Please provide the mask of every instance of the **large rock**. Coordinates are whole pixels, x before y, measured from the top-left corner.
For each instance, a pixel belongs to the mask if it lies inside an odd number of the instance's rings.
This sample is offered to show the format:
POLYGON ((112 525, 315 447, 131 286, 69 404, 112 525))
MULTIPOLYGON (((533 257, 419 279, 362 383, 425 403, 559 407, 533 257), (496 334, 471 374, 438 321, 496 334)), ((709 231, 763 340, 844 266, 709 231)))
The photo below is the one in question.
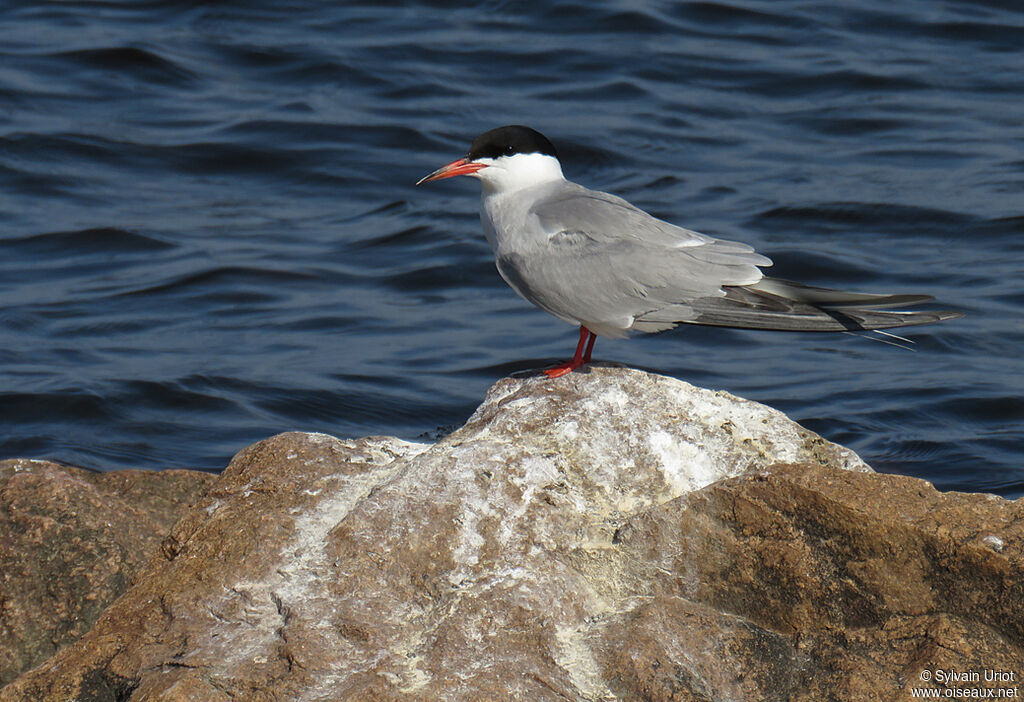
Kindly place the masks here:
POLYGON ((2 700, 632 700, 894 699, 907 694, 926 669, 1021 670, 1024 606, 1021 584, 1021 505, 984 495, 941 495, 920 480, 872 474, 855 455, 808 432, 767 407, 639 371, 596 368, 554 381, 535 378, 501 380, 465 426, 431 447, 380 437, 343 441, 322 435, 285 434, 240 452, 214 486, 174 528, 162 555, 80 640, 0 692, 2 700))
POLYGON ((216 476, 194 471, 126 471, 99 473, 37 460, 0 460, 0 687, 85 633, 109 604, 121 595, 149 558, 159 550, 160 543, 190 503, 212 483, 216 476))

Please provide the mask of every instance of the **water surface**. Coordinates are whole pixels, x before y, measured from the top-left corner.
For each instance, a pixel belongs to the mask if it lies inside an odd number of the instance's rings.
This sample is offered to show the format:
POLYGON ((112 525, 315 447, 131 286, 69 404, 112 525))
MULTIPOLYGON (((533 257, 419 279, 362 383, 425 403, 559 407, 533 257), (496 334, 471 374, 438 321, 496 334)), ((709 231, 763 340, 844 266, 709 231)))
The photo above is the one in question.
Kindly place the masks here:
POLYGON ((485 3, 471 8, 448 2, 252 3, 108 2, 8 2, 0 12, 0 457, 42 457, 100 468, 222 468, 234 451, 284 429, 419 438, 462 423, 501 375, 566 358, 574 347, 577 331, 517 298, 498 277, 477 220, 478 186, 466 178, 414 189, 417 178, 463 153, 472 136, 500 124, 525 123, 540 129, 558 145, 568 178, 619 194, 673 223, 753 244, 777 262, 773 274, 815 284, 881 292, 927 292, 967 313, 965 320, 909 330, 915 352, 843 335, 797 335, 692 328, 625 341, 599 340, 595 357, 654 370, 773 405, 815 431, 856 450, 876 469, 923 477, 943 488, 1024 495, 1024 372, 1021 365, 1024 245, 1024 10, 1010 2, 640 2, 485 3))

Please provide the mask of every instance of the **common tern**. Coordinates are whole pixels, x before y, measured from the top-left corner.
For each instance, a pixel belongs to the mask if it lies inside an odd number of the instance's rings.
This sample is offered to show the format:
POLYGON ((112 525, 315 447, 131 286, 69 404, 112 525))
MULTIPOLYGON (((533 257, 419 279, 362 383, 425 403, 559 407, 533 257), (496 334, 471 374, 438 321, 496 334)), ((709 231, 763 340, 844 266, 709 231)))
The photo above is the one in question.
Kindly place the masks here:
POLYGON ((482 182, 481 221, 501 276, 521 297, 562 320, 579 327, 579 340, 573 359, 543 372, 554 379, 590 362, 596 337, 625 337, 630 331, 657 333, 684 324, 787 331, 841 332, 875 330, 932 323, 963 316, 954 310, 891 310, 932 300, 932 296, 916 294, 872 294, 832 290, 765 276, 760 269, 773 262, 744 243, 715 238, 662 221, 613 194, 592 190, 565 179, 555 147, 545 136, 530 127, 511 125, 487 131, 473 141, 466 155, 426 175, 417 184, 458 176, 470 176, 482 182))

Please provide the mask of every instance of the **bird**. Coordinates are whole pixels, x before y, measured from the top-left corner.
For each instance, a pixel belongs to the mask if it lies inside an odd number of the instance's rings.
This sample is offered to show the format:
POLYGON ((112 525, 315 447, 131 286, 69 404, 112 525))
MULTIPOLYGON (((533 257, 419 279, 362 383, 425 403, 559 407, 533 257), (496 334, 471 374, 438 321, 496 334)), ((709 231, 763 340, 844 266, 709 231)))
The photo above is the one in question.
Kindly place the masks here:
POLYGON ((555 379, 591 362, 596 337, 623 338, 632 332, 659 333, 684 324, 750 329, 810 332, 856 332, 934 323, 963 316, 958 310, 896 310, 935 299, 924 294, 875 294, 834 290, 766 276, 761 270, 773 262, 745 243, 717 238, 665 222, 613 194, 587 188, 566 179, 554 144, 540 132, 524 125, 510 125, 488 130, 474 139, 465 155, 424 176, 415 185, 458 176, 472 177, 482 182, 481 219, 484 234, 493 251, 498 273, 523 299, 579 329, 579 340, 573 358, 543 372, 555 379))

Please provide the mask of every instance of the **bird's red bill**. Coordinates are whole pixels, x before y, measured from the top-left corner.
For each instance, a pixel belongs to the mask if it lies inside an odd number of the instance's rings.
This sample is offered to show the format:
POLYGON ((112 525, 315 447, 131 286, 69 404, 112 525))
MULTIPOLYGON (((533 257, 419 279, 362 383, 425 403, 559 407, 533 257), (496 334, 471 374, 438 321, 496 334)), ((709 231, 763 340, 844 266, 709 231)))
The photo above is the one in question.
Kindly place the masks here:
POLYGON ((416 185, 436 180, 463 175, 469 175, 478 171, 486 167, 487 165, 470 161, 464 158, 461 158, 441 167, 418 181, 416 185))

